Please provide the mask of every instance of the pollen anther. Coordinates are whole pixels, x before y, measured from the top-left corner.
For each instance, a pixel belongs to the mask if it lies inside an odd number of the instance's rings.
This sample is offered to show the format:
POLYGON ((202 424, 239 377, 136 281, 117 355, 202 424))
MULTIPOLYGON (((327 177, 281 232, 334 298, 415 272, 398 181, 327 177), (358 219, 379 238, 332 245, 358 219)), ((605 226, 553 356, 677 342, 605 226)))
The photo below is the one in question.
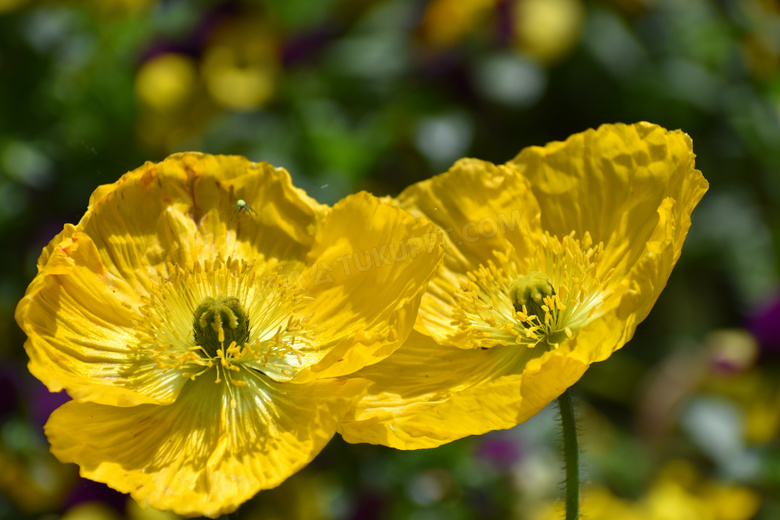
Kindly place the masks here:
POLYGON ((602 314, 601 303, 606 297, 608 289, 604 281, 610 279, 600 271, 603 243, 594 245, 589 233, 578 240, 573 233, 558 238, 546 232, 538 237, 538 251, 523 262, 526 267, 520 271, 517 259, 512 259, 514 253, 493 251, 496 261, 490 261, 467 273, 467 277, 461 280, 455 295, 455 305, 452 322, 467 342, 477 347, 486 348, 508 344, 523 344, 530 348, 544 345, 551 350, 557 348, 583 327, 602 314))
POLYGON ((157 369, 162 371, 177 370, 182 377, 193 380, 208 371, 214 370, 215 384, 229 383, 228 388, 245 386, 251 377, 266 374, 277 379, 289 379, 308 361, 303 353, 313 340, 306 317, 300 317, 304 302, 301 288, 282 283, 281 270, 262 277, 255 275, 254 263, 229 259, 195 263, 189 268, 173 265, 160 269, 156 288, 139 309, 139 347, 149 353, 157 369))

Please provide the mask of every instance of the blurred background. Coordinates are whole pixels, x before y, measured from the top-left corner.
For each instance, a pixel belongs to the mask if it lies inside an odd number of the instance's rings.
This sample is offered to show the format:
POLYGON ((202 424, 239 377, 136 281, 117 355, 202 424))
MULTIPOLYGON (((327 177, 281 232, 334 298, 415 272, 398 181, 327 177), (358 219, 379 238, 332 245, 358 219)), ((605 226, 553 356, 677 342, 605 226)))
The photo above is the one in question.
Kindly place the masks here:
MULTIPOLYGON (((254 1, 116 0, 31 1, 0 0, 0 301, 0 519, 168 519, 176 516, 146 511, 102 485, 79 479, 76 466, 59 464, 50 453, 41 426, 65 397, 50 393, 27 373, 24 337, 13 320, 14 308, 34 274, 38 253, 65 223, 78 221, 93 189, 148 161, 186 150, 243 155, 289 169, 296 185, 326 204, 360 189, 393 196, 409 184, 443 171, 456 159, 468 155, 500 164, 526 146, 543 144, 604 123, 646 120, 691 134, 698 165, 712 185, 697 211, 680 261, 653 311, 624 350, 595 365, 574 388, 584 462, 584 510, 590 519, 683 520, 780 519, 780 304, 778 250, 780 241, 780 2, 769 0, 261 0, 254 1)), ((261 492, 231 519, 561 519, 562 474, 554 406, 533 419, 513 429, 465 439, 434 450, 407 452, 334 440, 310 466, 274 490, 261 492)))

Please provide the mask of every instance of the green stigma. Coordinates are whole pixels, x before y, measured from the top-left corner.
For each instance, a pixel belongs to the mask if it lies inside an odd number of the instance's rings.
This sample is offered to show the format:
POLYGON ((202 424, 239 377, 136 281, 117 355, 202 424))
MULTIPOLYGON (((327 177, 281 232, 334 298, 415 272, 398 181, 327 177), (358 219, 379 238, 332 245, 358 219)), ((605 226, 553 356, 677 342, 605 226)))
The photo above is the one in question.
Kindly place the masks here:
POLYGON ((515 279, 510 285, 510 297, 516 312, 523 312, 524 305, 526 310, 529 315, 544 316, 546 312, 541 308, 545 304, 543 300, 556 294, 548 277, 541 273, 535 272, 515 279))
POLYGON ((194 312, 193 321, 193 332, 196 345, 201 346, 209 357, 214 357, 220 349, 229 347, 234 340, 237 345, 243 345, 249 341, 249 321, 246 313, 242 307, 238 298, 220 295, 216 298, 209 297, 203 300, 194 312))

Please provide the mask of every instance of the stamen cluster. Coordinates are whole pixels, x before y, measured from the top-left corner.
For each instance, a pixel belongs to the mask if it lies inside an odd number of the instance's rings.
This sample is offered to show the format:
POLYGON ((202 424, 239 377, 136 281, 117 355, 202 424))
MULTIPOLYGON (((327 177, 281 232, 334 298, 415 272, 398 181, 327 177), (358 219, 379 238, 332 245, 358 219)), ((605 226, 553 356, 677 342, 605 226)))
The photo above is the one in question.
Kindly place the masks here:
POLYGON ((196 262, 189 268, 170 264, 159 272, 154 288, 140 310, 145 319, 140 324, 140 349, 150 353, 158 369, 164 371, 177 370, 181 376, 192 380, 214 369, 216 384, 226 382, 234 386, 246 386, 245 377, 255 377, 271 370, 287 378, 292 377, 296 368, 304 364, 302 349, 311 347, 312 332, 307 325, 307 317, 301 315, 303 300, 300 288, 287 284, 276 272, 258 278, 255 263, 230 259, 204 263, 196 262))
POLYGON ((511 344, 524 345, 530 349, 542 344, 554 349, 603 312, 598 309, 607 292, 607 285, 601 282, 598 271, 604 244, 593 246, 589 233, 579 240, 572 233, 561 238, 555 237, 546 232, 539 236, 536 256, 527 261, 524 270, 518 267, 519 259, 512 259, 509 253, 493 252, 497 261, 490 260, 467 274, 456 293, 457 302, 453 315, 453 323, 470 344, 482 348, 511 344))

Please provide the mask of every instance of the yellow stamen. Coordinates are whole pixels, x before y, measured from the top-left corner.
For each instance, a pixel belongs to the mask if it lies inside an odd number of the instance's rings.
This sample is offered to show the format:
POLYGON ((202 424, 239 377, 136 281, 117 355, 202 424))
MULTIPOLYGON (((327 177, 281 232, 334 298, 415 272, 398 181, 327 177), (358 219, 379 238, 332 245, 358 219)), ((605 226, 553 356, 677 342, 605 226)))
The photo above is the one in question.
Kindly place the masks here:
POLYGON ((306 303, 301 288, 287 283, 277 274, 257 276, 254 263, 229 259, 193 263, 190 268, 170 264, 158 270, 158 280, 151 280, 152 290, 138 310, 139 352, 150 357, 160 371, 176 370, 182 377, 195 381, 200 375, 213 370, 215 384, 222 385, 229 395, 232 407, 241 394, 233 395, 231 388, 247 386, 248 376, 258 377, 265 373, 275 378, 290 378, 304 365, 313 343, 311 329, 307 318, 299 313, 306 303))
POLYGON ((556 348, 601 314, 601 304, 608 292, 607 283, 602 281, 611 278, 600 273, 603 244, 594 245, 589 233, 579 240, 572 233, 559 238, 545 233, 537 237, 538 251, 525 259, 524 275, 519 269, 517 260, 512 260, 509 254, 494 252, 495 261, 490 261, 467 273, 466 278, 461 280, 456 291, 452 323, 469 345, 485 348, 507 344, 523 344, 531 348, 540 345, 556 348))

